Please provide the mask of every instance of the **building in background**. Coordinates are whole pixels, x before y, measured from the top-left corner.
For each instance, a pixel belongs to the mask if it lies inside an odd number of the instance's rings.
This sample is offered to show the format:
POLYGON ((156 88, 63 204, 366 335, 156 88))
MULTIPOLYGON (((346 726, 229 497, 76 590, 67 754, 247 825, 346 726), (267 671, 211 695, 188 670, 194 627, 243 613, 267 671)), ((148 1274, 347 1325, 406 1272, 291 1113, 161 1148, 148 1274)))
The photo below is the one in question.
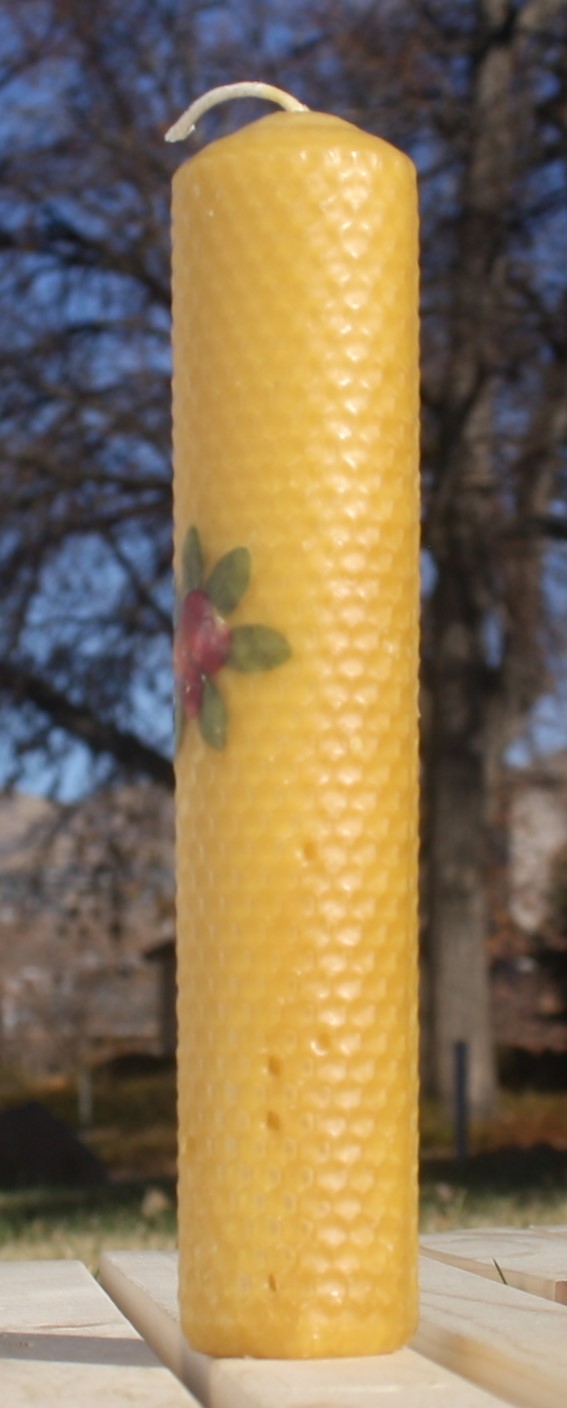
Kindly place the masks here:
POLYGON ((545 1053, 567 1054, 567 751, 561 750, 538 759, 531 767, 508 769, 503 782, 497 844, 490 875, 492 989, 496 1039, 499 1046, 514 1048, 537 1055, 545 1053))
POLYGON ((2 799, 0 806, 0 1062, 5 1069, 36 1075, 89 1067, 124 1053, 171 1054, 173 1041, 165 1016, 165 965, 146 960, 146 953, 169 951, 170 1022, 173 979, 173 805, 168 794, 148 785, 104 791, 73 807, 15 793, 2 799))

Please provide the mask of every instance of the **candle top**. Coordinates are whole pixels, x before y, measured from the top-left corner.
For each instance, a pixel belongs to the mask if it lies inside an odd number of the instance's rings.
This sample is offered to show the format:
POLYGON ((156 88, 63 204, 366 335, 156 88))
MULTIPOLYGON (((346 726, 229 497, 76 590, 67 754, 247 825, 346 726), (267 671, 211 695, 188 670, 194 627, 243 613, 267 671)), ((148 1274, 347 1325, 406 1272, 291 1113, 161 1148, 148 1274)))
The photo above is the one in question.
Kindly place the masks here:
POLYGON ((217 138, 201 148, 182 165, 180 171, 190 165, 193 170, 212 159, 248 157, 254 149, 261 149, 267 145, 280 150, 288 146, 295 149, 300 161, 303 151, 313 152, 318 149, 332 162, 333 153, 370 156, 379 166, 386 157, 390 163, 397 160, 400 166, 408 168, 414 175, 414 167, 409 157, 384 139, 368 132, 342 118, 321 112, 306 109, 297 111, 276 112, 250 122, 230 134, 217 138))

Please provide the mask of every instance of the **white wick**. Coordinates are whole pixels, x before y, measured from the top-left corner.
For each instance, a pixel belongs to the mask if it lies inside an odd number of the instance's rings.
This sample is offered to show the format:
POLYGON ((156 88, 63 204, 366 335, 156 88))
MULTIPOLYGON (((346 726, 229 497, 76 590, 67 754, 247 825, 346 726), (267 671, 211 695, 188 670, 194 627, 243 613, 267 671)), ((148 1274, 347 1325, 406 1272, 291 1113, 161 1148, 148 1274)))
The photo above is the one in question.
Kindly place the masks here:
POLYGON ((198 120, 211 108, 219 103, 232 99, 252 97, 277 104, 289 111, 309 111, 306 106, 284 90, 266 83, 253 81, 245 81, 215 87, 194 102, 190 106, 165 134, 165 141, 176 142, 189 136, 194 129, 198 120))

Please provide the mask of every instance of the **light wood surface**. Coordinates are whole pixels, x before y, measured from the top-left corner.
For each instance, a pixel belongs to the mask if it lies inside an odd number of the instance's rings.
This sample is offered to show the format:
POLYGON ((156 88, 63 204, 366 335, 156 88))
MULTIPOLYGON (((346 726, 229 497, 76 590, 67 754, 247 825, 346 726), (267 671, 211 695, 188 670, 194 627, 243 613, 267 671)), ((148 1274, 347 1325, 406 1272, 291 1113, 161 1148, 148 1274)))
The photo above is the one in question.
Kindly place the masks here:
POLYGON ((503 1408, 562 1408, 567 1402, 567 1306, 550 1297, 550 1288, 560 1286, 567 1253, 567 1228, 522 1231, 502 1229, 444 1234, 425 1238, 421 1270, 421 1320, 411 1348, 389 1355, 357 1359, 303 1360, 213 1359, 190 1351, 180 1332, 177 1308, 177 1256, 173 1253, 108 1252, 99 1271, 104 1290, 79 1262, 0 1263, 0 1408, 126 1408, 342 1408, 503 1408), (528 1278, 540 1293, 510 1285, 511 1276, 528 1278), (508 1284, 488 1270, 490 1262, 498 1262, 508 1284), (457 1260, 475 1267, 473 1271, 451 1263, 457 1260))
POLYGON ((166 1369, 80 1262, 41 1262, 0 1263, 0 1402, 3 1408, 83 1408, 174 1408, 194 1408, 194 1401, 172 1374, 166 1369))
POLYGON ((413 1344, 423 1353, 497 1394, 519 1408, 562 1408, 567 1402, 567 1311, 564 1306, 423 1256, 421 1266, 421 1319, 413 1344))
POLYGON ((567 1304, 567 1238, 556 1235, 547 1236, 531 1231, 489 1228, 485 1230, 475 1229, 425 1236, 421 1240, 422 1251, 426 1255, 484 1276, 546 1298, 567 1304))
POLYGON ((321 1360, 214 1360, 190 1350, 180 1334, 177 1306, 177 1261, 176 1254, 115 1252, 104 1255, 99 1270, 103 1284, 163 1361, 178 1374, 207 1408, 387 1408, 492 1408, 501 1408, 503 1402, 411 1349, 373 1358, 321 1360))

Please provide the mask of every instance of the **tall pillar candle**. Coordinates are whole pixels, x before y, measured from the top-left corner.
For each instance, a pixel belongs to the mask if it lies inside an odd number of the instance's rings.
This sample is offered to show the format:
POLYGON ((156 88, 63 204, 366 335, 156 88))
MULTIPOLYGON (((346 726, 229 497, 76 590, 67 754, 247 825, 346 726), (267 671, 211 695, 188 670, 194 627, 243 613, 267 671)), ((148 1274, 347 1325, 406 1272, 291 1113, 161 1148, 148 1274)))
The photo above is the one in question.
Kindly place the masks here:
POLYGON ((179 1000, 179 1225, 181 1314, 185 1333, 195 1348, 218 1355, 309 1357, 380 1353, 406 1342, 416 1322, 416 966, 418 538, 418 281, 415 171, 405 154, 334 116, 299 110, 274 113, 204 147, 175 174, 173 201, 174 482, 177 621, 175 652, 178 723, 176 782, 179 1000))

